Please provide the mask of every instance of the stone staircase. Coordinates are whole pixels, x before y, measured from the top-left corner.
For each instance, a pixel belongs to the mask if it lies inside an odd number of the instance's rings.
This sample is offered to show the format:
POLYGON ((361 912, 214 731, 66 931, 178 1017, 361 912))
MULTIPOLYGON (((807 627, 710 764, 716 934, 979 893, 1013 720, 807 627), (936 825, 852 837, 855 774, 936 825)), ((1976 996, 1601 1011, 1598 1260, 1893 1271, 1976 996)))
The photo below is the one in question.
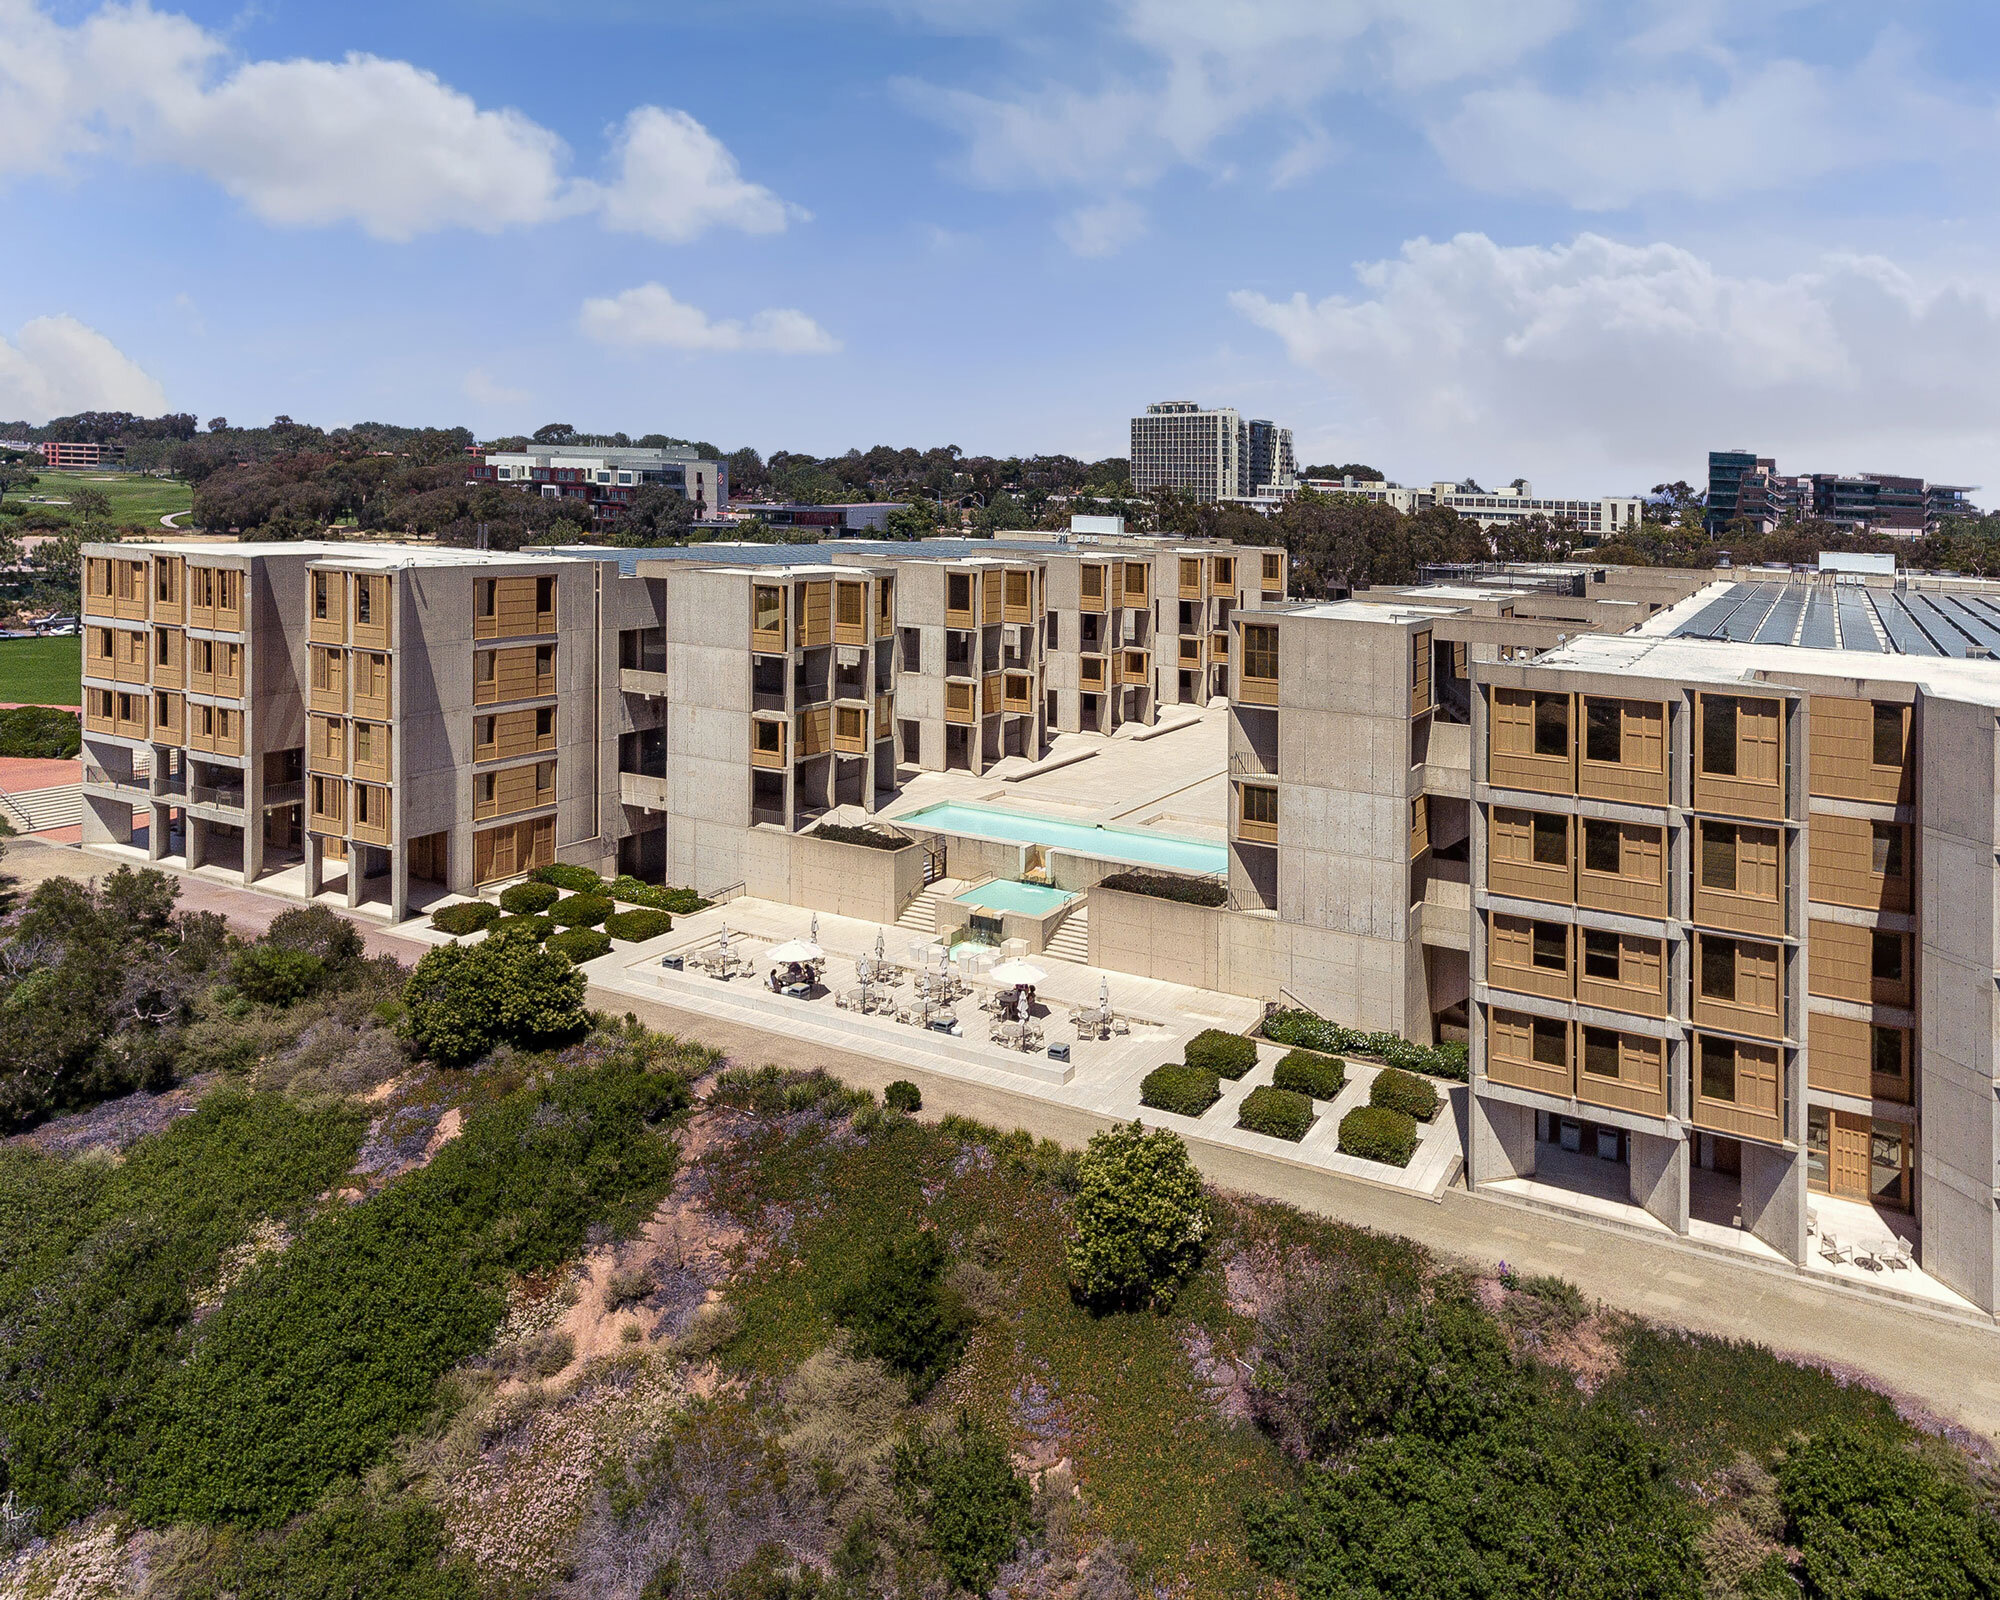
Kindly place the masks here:
POLYGON ((956 880, 941 879, 923 889, 904 909, 897 919, 897 926, 913 933, 928 937, 936 933, 936 906, 939 901, 951 899, 961 885, 956 880))
POLYGON ((83 803, 81 785, 69 784, 0 795, 0 813, 17 833, 34 833, 78 824, 82 821, 83 803))
POLYGON ((1078 906, 1065 917, 1042 952, 1050 957, 1088 965, 1088 908, 1086 904, 1078 906))

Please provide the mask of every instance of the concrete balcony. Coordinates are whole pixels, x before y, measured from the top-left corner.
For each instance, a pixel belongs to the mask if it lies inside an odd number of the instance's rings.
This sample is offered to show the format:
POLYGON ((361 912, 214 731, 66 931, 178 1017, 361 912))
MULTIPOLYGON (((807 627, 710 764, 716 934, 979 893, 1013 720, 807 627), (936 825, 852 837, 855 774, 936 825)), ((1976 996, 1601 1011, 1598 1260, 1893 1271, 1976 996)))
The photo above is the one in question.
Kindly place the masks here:
POLYGON ((660 812, 666 811, 668 804, 668 781, 665 777, 628 772, 619 772, 620 800, 625 805, 660 812))
POLYGON ((188 787, 188 800, 192 806, 241 812, 244 805, 245 793, 242 787, 195 783, 188 787))
POLYGON ((152 792, 150 776, 143 772, 124 774, 115 773, 87 761, 83 766, 82 781, 86 787, 113 790, 124 794, 149 798, 152 792))
POLYGON ((1464 862, 1431 860, 1421 868, 1416 907, 1421 943, 1469 952, 1471 942, 1472 914, 1468 864, 1464 862))
POLYGON ((303 779, 278 783, 266 783, 261 803, 267 808, 302 803, 305 795, 305 784, 303 779))
POLYGON ((668 696, 669 675, 663 671, 650 671, 621 667, 619 674, 619 686, 623 692, 653 698, 664 698, 668 696))

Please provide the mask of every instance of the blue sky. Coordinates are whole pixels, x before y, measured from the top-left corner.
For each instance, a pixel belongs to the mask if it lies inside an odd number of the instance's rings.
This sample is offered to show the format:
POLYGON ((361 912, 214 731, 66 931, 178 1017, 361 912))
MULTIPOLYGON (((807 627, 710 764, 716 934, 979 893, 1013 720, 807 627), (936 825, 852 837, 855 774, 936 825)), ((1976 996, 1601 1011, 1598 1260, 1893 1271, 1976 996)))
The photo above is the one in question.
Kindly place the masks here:
POLYGON ((1991 199, 2000 135, 1991 8, 1769 0, 1429 0, 1069 0, 718 0, 109 6, 0 0, 0 179, 12 228, 0 278, 0 418, 115 405, 262 420, 458 422, 490 435, 553 421, 824 452, 879 443, 1122 454, 1127 416, 1154 398, 1195 398, 1290 424, 1306 461, 1364 459, 1409 482, 1466 474, 1597 494, 1700 473, 1707 447, 1747 443, 1793 470, 1898 470, 1999 487, 2000 285, 1991 199))

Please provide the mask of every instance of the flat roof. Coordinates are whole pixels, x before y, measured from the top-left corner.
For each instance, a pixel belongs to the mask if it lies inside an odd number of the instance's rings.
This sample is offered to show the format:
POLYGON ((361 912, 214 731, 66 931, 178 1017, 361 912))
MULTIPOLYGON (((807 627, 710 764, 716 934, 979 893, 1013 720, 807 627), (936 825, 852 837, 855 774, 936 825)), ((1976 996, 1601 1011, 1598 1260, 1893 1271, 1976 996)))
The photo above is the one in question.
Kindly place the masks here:
POLYGON ((1713 583, 1653 619, 1646 631, 1672 638, 1856 653, 1972 659, 2000 656, 2000 591, 1894 588, 1853 583, 1807 583, 1775 578, 1713 583))
POLYGON ((1909 683, 1949 699, 2000 707, 2000 662, 1943 656, 1816 648, 1786 644, 1738 643, 1671 634, 1649 635, 1643 630, 1633 633, 1579 635, 1523 664, 1531 671, 1544 668, 1728 685, 1780 684, 1804 676, 1909 683))
POLYGON ((291 556, 378 568, 547 565, 553 558, 607 560, 617 552, 609 549, 578 549, 561 551, 500 551, 382 542, 310 540, 217 541, 125 540, 86 546, 93 552, 146 551, 209 558, 224 554, 249 558, 291 556))

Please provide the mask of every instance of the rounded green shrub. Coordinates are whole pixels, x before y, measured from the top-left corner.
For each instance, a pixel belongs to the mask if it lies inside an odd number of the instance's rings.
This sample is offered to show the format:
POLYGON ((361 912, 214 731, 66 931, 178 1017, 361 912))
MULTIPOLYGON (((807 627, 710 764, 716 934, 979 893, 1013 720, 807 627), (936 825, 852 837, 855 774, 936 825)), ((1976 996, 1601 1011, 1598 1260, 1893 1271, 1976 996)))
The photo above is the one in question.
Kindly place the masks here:
POLYGON ((603 923, 604 930, 614 938, 630 942, 643 942, 671 932, 673 924, 671 916, 660 910, 644 908, 611 914, 603 923))
POLYGON ((1341 1119, 1338 1146, 1340 1153, 1401 1167, 1407 1166, 1417 1144, 1416 1122, 1408 1113, 1381 1106, 1366 1106, 1353 1109, 1341 1119))
POLYGON ((907 1080, 895 1080, 886 1086, 883 1092, 883 1103, 888 1109, 905 1113, 915 1113, 922 1108, 922 1095, 917 1085, 907 1080))
POLYGON ((1345 1063, 1340 1058, 1294 1048, 1281 1060, 1274 1071, 1273 1083, 1276 1088, 1292 1091, 1318 1100, 1331 1101, 1337 1097, 1346 1082, 1345 1063))
POLYGON ((1073 1234, 1066 1255, 1071 1282, 1087 1304, 1103 1310, 1171 1302, 1181 1283, 1199 1267, 1214 1220, 1201 1182, 1182 1140, 1168 1128, 1145 1129, 1136 1121, 1093 1136, 1078 1162, 1073 1234))
POLYGON ((547 911, 560 897, 561 891, 552 884, 534 881, 527 881, 512 885, 502 892, 499 898, 500 909, 510 914, 531 915, 547 911))
POLYGON ((527 936, 537 942, 543 941, 553 930, 554 924, 549 916, 543 915, 502 917, 490 924, 488 932, 491 937, 504 931, 527 936))
POLYGON ((1255 1042, 1244 1036, 1217 1029, 1206 1029, 1191 1038, 1184 1048, 1184 1062, 1189 1067, 1203 1068, 1223 1078, 1240 1079, 1256 1064, 1257 1056, 1255 1042))
POLYGON ((578 893, 561 899, 548 913, 550 920, 563 927, 594 927, 604 922, 614 911, 614 902, 599 894, 578 893))
POLYGON ((559 889, 574 893, 597 893, 604 888, 604 880, 596 871, 572 864, 556 863, 532 869, 528 876, 531 881, 552 885, 559 889))
POLYGON ((609 885, 605 892, 618 902, 667 912, 676 915, 690 915, 706 908, 709 903, 692 889, 650 885, 628 874, 620 876, 609 885))
POLYGON ((1275 1086, 1259 1086, 1246 1096, 1240 1108, 1237 1127, 1294 1142, 1302 1139, 1315 1120, 1312 1099, 1307 1095, 1275 1086))
POLYGON ((611 939, 593 928, 576 927, 553 935, 546 941, 546 948, 567 957, 575 966, 608 954, 612 947, 611 939))
POLYGON ((474 900, 442 906, 433 911, 430 918, 432 926, 439 931, 454 935, 468 935, 489 927, 501 917, 500 908, 486 902, 474 900))
POLYGON ((1141 1105, 1192 1117, 1199 1117, 1220 1098, 1219 1080, 1215 1072, 1204 1067, 1167 1062, 1147 1075, 1141 1084, 1141 1105))
POLYGON ((1434 1087, 1427 1080, 1393 1067, 1379 1071, 1370 1087, 1369 1106, 1400 1111, 1417 1120, 1428 1122, 1434 1118, 1439 1108, 1440 1100, 1434 1087))

